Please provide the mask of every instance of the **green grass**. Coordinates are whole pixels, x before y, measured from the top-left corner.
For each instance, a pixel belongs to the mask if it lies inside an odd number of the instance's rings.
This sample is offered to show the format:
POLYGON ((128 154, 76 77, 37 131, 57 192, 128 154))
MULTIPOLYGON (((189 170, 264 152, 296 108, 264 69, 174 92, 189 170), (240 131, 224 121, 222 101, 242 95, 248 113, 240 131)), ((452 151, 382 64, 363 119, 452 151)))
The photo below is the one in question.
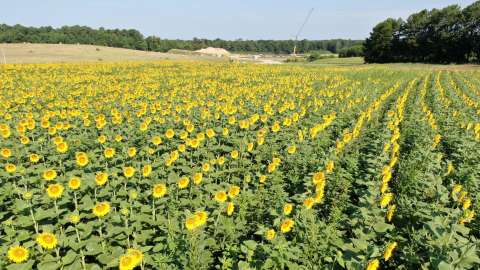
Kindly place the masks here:
POLYGON ((352 57, 350 58, 330 58, 320 59, 310 63, 310 64, 321 65, 326 65, 341 66, 345 66, 360 65, 364 64, 364 60, 363 57, 352 57))

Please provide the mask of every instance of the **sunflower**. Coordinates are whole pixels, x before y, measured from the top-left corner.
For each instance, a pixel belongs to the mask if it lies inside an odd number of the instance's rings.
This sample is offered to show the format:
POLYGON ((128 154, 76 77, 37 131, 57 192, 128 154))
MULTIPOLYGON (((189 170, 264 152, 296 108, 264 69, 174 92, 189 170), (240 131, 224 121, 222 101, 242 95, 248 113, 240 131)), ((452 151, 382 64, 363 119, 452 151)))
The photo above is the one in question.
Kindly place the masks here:
POLYGON ((95 181, 97 185, 101 186, 106 185, 104 184, 108 181, 108 177, 109 177, 107 173, 103 172, 98 172, 100 173, 97 173, 95 177, 95 181))
POLYGON ((234 198, 240 193, 240 187, 239 187, 235 185, 231 186, 228 192, 228 196, 233 199, 234 198))
POLYGON ((207 136, 208 138, 212 138, 215 137, 215 131, 213 129, 209 128, 208 130, 207 128, 207 136))
POLYGON ((283 211, 284 215, 289 216, 293 209, 293 204, 289 203, 286 203, 283 207, 283 211))
POLYGON ((331 160, 329 160, 326 165, 325 167, 325 171, 328 173, 332 173, 334 168, 334 162, 331 160))
POLYGON ((105 135, 100 135, 97 139, 97 140, 100 144, 104 144, 106 142, 106 138, 107 139, 105 135))
POLYGON ((167 188, 165 184, 161 183, 159 184, 154 185, 152 195, 155 198, 160 198, 164 196, 167 192, 167 188))
POLYGON ((198 226, 196 226, 198 218, 198 217, 194 215, 195 216, 188 217, 185 222, 185 226, 187 229, 188 230, 192 230, 196 228, 198 226))
POLYGON ((29 160, 33 163, 37 163, 39 161, 40 157, 38 154, 33 153, 29 155, 29 160))
POLYGON ((81 185, 81 179, 77 177, 72 177, 69 181, 68 186, 73 190, 74 190, 78 189, 81 185))
POLYGON ((169 129, 165 132, 165 136, 169 139, 173 138, 175 134, 174 130, 173 129, 169 129))
POLYGON ((188 186, 189 182, 190 181, 188 177, 184 176, 179 179, 178 183, 177 183, 179 188, 182 189, 186 188, 188 186))
POLYGON ((390 222, 392 221, 393 215, 395 212, 396 207, 397 209, 397 205, 393 204, 389 206, 387 210, 387 221, 390 222))
POLYGON ((89 161, 87 154, 83 152, 79 152, 77 153, 76 154, 76 162, 78 166, 83 167, 87 165, 89 161))
POLYGON ((10 149, 7 148, 3 148, 2 150, 1 148, 0 155, 5 158, 9 158, 11 155, 12 154, 10 149))
POLYGON ((135 171, 135 168, 134 168, 130 166, 126 167, 123 168, 123 173, 126 178, 130 178, 134 175, 135 171))
POLYGON ((77 214, 71 214, 69 217, 69 221, 73 224, 77 224, 80 220, 80 216, 77 214))
POLYGON ((116 152, 114 148, 111 148, 109 147, 105 149, 104 152, 104 156, 107 158, 111 158, 115 155, 115 151, 116 152))
POLYGON ((195 216, 198 217, 196 225, 199 226, 204 225, 207 221, 208 217, 208 213, 204 211, 197 211, 196 213, 195 211, 195 216))
POLYGON ((58 242, 58 241, 55 235, 53 234, 48 232, 44 232, 44 233, 39 234, 36 239, 37 243, 42 247, 46 249, 52 249, 56 247, 58 242))
POLYGON ((157 146, 161 144, 162 142, 162 140, 160 136, 154 136, 151 140, 152 143, 157 146))
POLYGON ((380 263, 378 259, 373 259, 375 260, 371 260, 368 264, 366 268, 366 270, 377 270, 379 267, 380 263))
POLYGON ((260 175, 259 178, 259 182, 262 183, 266 182, 267 178, 267 176, 265 175, 260 175))
POLYGON ((119 260, 119 269, 122 270, 133 270, 137 265, 133 256, 129 255, 122 255, 119 260))
POLYGON ((222 203, 226 201, 227 199, 227 193, 224 191, 219 191, 215 194, 214 198, 217 202, 222 203))
POLYGON ((129 157, 133 157, 136 156, 137 152, 136 148, 134 147, 130 147, 129 149, 128 147, 127 154, 129 157))
POLYGON ((279 122, 277 121, 275 121, 271 128, 272 132, 276 133, 276 132, 280 131, 280 127, 281 129, 279 122))
POLYGON ((16 245, 18 246, 13 246, 8 249, 8 256, 9 260, 15 263, 20 263, 27 260, 29 256, 29 251, 25 248, 22 246, 20 246, 16 245))
POLYGON ((233 150, 230 154, 231 158, 233 159, 237 159, 239 155, 239 152, 237 150, 233 150))
POLYGON ((272 241, 275 237, 276 233, 274 229, 270 229, 266 232, 265 236, 267 240, 272 241))
POLYGON ((147 177, 151 174, 152 170, 152 166, 149 164, 147 164, 143 166, 142 171, 142 175, 143 177, 147 177))
POLYGON ((101 203, 97 203, 93 208, 92 211, 94 215, 100 218, 104 217, 105 215, 109 213, 110 209, 110 206, 108 202, 99 202, 101 203))
POLYGON ((48 181, 50 181, 56 178, 57 177, 57 173, 56 171, 52 169, 48 169, 43 172, 43 178, 48 181))
POLYGON ((194 174, 192 178, 193 179, 193 183, 196 185, 198 185, 202 182, 203 176, 204 175, 200 172, 198 172, 194 174))
POLYGON ((16 170, 16 165, 9 163, 5 165, 5 171, 9 173, 14 173, 16 170))
POLYGON ((127 255, 132 256, 133 259, 134 257, 135 263, 136 265, 140 264, 143 260, 144 256, 142 252, 141 251, 137 249, 136 249, 131 248, 127 249, 127 255))
POLYGON ((397 242, 393 242, 389 244, 386 248, 384 252, 384 260, 387 261, 391 258, 393 252, 397 246, 398 245, 397 242))
POLYGON ((207 162, 208 163, 204 163, 202 166, 202 171, 207 172, 210 170, 210 164, 207 162))
POLYGON ((380 202, 380 206, 381 208, 385 208, 390 202, 393 198, 393 193, 386 193, 381 197, 380 202))
POLYGON ((315 199, 313 198, 306 198, 303 203, 304 205, 307 209, 311 209, 313 206, 315 202, 315 199))
POLYGON ((62 185, 58 184, 51 184, 47 187, 46 191, 49 198, 55 199, 60 198, 64 190, 64 188, 62 185))
POLYGON ((235 207, 234 203, 233 202, 229 202, 226 209, 227 215, 230 216, 233 214, 235 207))
POLYGON ((280 227, 282 233, 286 233, 290 232, 294 225, 294 221, 291 219, 287 219, 283 221, 280 227))
POLYGON ((57 151, 60 153, 66 153, 64 152, 68 151, 69 148, 67 143, 65 142, 60 142, 57 146, 57 151))

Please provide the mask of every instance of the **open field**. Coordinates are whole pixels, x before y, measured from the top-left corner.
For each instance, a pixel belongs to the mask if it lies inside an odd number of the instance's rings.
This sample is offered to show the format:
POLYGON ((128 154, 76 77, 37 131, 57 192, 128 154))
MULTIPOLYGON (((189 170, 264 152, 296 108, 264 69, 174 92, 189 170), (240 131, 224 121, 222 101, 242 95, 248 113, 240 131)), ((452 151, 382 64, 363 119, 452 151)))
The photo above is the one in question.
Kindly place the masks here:
POLYGON ((22 65, 0 65, 0 250, 0 269, 192 269, 370 269, 478 269, 480 241, 479 200, 480 182, 480 74, 479 70, 445 71, 422 68, 410 69, 375 66, 259 65, 218 62, 159 61, 155 62, 22 65))
POLYGON ((4 59, 2 53, 2 49, 7 63, 51 63, 62 62, 66 63, 71 62, 103 62, 126 61, 155 61, 168 59, 177 60, 219 60, 214 57, 203 56, 199 55, 189 55, 191 56, 167 53, 151 52, 118 48, 90 45, 54 44, 37 44, 24 43, 20 44, 0 44, 0 63, 4 64, 4 59))

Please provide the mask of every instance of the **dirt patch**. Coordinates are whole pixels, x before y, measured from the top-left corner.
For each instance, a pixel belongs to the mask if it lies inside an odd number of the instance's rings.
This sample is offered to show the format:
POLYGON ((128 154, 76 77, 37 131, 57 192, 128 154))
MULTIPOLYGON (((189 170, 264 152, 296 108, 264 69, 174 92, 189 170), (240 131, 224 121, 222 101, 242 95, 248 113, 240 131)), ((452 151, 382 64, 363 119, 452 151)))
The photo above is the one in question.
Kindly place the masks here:
POLYGON ((222 48, 217 48, 209 47, 204 49, 196 50, 195 52, 203 54, 211 55, 219 57, 226 57, 230 56, 230 52, 222 48))

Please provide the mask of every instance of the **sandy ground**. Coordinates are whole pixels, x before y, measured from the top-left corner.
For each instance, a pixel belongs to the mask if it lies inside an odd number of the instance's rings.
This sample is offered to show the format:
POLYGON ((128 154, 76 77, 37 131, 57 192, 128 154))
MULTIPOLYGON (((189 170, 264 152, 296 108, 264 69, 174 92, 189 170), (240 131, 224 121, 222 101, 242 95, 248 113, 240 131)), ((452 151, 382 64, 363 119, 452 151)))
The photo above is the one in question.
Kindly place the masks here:
POLYGON ((174 54, 134 50, 91 45, 61 44, 35 44, 24 43, 20 44, 0 44, 0 63, 39 63, 62 62, 77 62, 128 61, 151 61, 168 59, 177 60, 208 59, 214 60, 214 57, 208 56, 190 56, 174 54))

